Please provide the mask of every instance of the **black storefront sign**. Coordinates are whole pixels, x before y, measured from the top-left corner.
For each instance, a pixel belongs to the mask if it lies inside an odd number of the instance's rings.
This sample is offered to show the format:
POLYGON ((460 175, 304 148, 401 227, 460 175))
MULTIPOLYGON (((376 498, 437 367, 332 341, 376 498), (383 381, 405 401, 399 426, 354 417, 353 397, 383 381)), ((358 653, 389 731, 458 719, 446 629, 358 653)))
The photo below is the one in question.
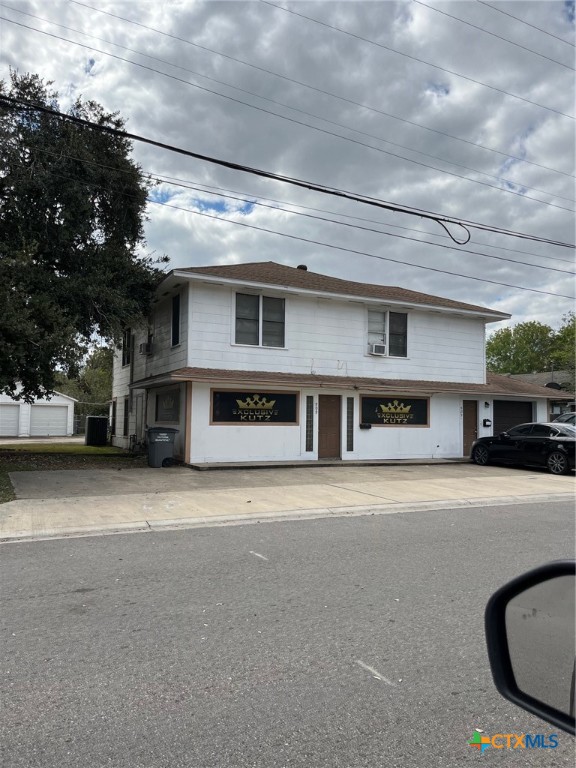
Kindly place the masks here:
POLYGON ((217 424, 298 424, 298 393, 273 392, 258 390, 244 391, 212 390, 212 423, 217 424))
POLYGON ((155 416, 156 422, 160 422, 175 423, 179 421, 180 409, 180 394, 179 389, 175 388, 167 391, 161 392, 156 395, 156 412, 155 416))
POLYGON ((406 426, 423 427, 429 427, 429 398, 409 398, 397 395, 379 397, 361 396, 361 422, 370 424, 374 426, 387 426, 402 427, 406 426))

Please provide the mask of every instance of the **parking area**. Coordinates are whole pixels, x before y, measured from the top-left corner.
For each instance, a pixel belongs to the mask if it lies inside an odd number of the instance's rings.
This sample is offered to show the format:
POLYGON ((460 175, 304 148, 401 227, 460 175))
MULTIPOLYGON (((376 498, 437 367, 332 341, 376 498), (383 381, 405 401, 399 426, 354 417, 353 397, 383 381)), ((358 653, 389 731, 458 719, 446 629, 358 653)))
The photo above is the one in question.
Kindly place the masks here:
POLYGON ((391 466, 347 466, 342 464, 320 467, 306 467, 243 469, 226 469, 200 472, 184 467, 127 469, 69 470, 13 472, 10 476, 18 499, 47 499, 120 495, 182 493, 241 488, 291 487, 323 486, 353 490, 358 493, 389 499, 404 496, 411 500, 424 497, 447 498, 468 497, 470 493, 492 496, 541 492, 557 492, 574 486, 573 477, 551 477, 545 470, 489 466, 479 467, 469 463, 391 466))

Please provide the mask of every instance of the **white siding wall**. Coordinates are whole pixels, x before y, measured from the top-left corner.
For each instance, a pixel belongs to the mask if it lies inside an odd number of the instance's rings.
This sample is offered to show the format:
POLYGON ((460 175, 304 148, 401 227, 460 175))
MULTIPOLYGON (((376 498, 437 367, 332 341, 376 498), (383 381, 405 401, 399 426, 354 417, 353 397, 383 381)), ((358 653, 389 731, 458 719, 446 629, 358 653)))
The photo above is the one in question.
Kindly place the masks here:
MULTIPOLYGON (((482 320, 434 312, 409 311, 408 358, 376 357, 367 354, 367 305, 354 301, 338 301, 286 295, 286 349, 276 349, 234 345, 234 291, 226 287, 194 284, 191 289, 190 328, 188 339, 188 365, 212 368, 267 370, 297 373, 411 379, 481 383, 485 382, 484 359, 485 329, 482 320)), ((276 291, 267 291, 266 295, 283 295, 276 291)))
MULTIPOLYGON (((190 463, 203 463, 232 461, 301 460, 313 460, 317 458, 318 435, 317 394, 303 389, 300 397, 300 424, 296 426, 250 425, 210 425, 210 385, 193 384, 190 463), (305 417, 306 395, 314 395, 314 453, 305 452, 305 417)), ((430 426, 419 428, 372 427, 368 430, 360 430, 360 393, 323 389, 322 394, 340 394, 342 403, 341 434, 342 459, 351 460, 458 457, 462 455, 462 397, 437 395, 430 399, 430 426), (355 396, 354 431, 354 451, 346 451, 346 397, 355 396)))
MULTIPOLYGON (((188 332, 188 285, 181 288, 180 325, 180 343, 172 347, 172 294, 154 305, 151 326, 133 329, 134 339, 132 361, 130 365, 122 366, 122 352, 119 348, 114 358, 113 399, 117 400, 116 436, 113 440, 114 444, 121 447, 128 447, 129 439, 122 436, 124 407, 124 397, 129 396, 129 383, 186 366, 188 350, 187 340, 188 332), (153 336, 153 355, 140 354, 139 349, 141 343, 147 342, 149 333, 153 336)), ((136 424, 136 406, 139 390, 134 390, 133 407, 130 415, 128 433, 141 437, 136 424)), ((149 420, 148 425, 152 426, 153 422, 149 420)))
MULTIPOLYGON (((280 290, 266 291, 266 295, 286 298, 286 348, 278 349, 236 345, 234 341, 235 288, 193 282, 181 288, 181 319, 180 344, 171 346, 172 295, 155 304, 152 326, 135 332, 132 366, 122 366, 120 352, 115 359, 113 397, 117 398, 117 432, 122 433, 124 400, 130 383, 188 366, 237 370, 259 370, 292 373, 368 377, 392 379, 485 383, 485 330, 483 320, 439 312, 408 309, 408 354, 407 358, 377 357, 367 355, 367 308, 402 310, 355 300, 335 300, 285 294, 280 290), (153 355, 141 355, 137 348, 153 333, 153 355)), ((163 390, 163 384, 143 395, 148 407, 140 409, 147 426, 176 426, 179 430, 175 453, 191 463, 239 461, 315 459, 317 454, 305 451, 305 395, 313 395, 317 406, 317 391, 301 390, 299 426, 210 426, 210 384, 193 384, 190 456, 185 456, 185 386, 181 387, 179 424, 155 424, 155 395, 163 390)), ((354 459, 452 457, 462 455, 462 400, 475 397, 458 395, 433 395, 430 401, 430 428, 376 428, 359 430, 359 392, 333 391, 342 397, 342 459, 354 459), (355 397, 354 451, 346 451, 346 396, 355 397)), ((493 419, 493 398, 478 398, 478 436, 492 434, 491 427, 482 427, 482 419, 493 419)), ((537 401, 534 419, 547 420, 546 400, 537 401)), ((136 433, 136 406, 130 416, 129 434, 136 433)), ((127 447, 129 441, 118 434, 114 444, 127 447)), ((134 404, 139 393, 134 391, 134 404)))
MULTIPOLYGON (((429 428, 423 427, 398 428, 373 426, 371 430, 359 430, 357 417, 355 419, 354 452, 343 454, 344 458, 369 459, 442 458, 462 456, 462 431, 461 400, 459 396, 437 395, 431 397, 429 406, 430 424, 429 428)), ((355 405, 355 413, 358 414, 359 403, 357 398, 355 405)))
MULTIPOLYGON (((301 442, 301 428, 304 432, 305 398, 300 397, 300 425, 290 426, 258 425, 210 425, 210 385, 194 384, 192 394, 191 423, 191 454, 190 463, 201 463, 239 461, 293 460, 314 458, 311 454, 302 455, 301 442)), ((227 387, 215 387, 220 390, 227 387)))
MULTIPOLYGON (((407 358, 375 357, 367 353, 367 305, 358 301, 339 301, 286 295, 286 347, 282 349, 243 346, 234 344, 234 291, 228 287, 192 283, 181 295, 181 338, 179 346, 171 347, 171 296, 155 305, 153 325, 153 355, 139 355, 139 344, 148 340, 148 328, 135 332, 132 379, 136 381, 186 366, 240 370, 250 369, 297 373, 480 383, 485 381, 484 357, 485 329, 482 320, 437 312, 409 311, 408 336, 408 354, 407 358)), ((122 397, 127 393, 130 380, 130 366, 122 367, 120 351, 115 361, 113 397, 122 397)), ((267 291, 266 295, 284 295, 277 291, 267 291)))

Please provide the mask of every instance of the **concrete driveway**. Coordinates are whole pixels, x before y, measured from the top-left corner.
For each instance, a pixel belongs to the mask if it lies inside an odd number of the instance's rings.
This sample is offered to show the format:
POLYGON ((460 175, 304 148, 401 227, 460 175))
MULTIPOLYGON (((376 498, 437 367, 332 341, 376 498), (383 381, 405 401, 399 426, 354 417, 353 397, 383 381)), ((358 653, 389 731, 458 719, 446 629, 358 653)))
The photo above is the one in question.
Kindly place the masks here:
MULTIPOLYGON (((12 472, 10 476, 18 499, 41 499, 140 494, 177 493, 218 489, 309 486, 355 487, 359 492, 369 484, 377 496, 390 492, 392 484, 403 483, 412 486, 412 494, 417 493, 416 488, 438 484, 458 483, 458 494, 462 492, 460 485, 466 478, 476 483, 481 476, 483 483, 492 483, 503 477, 502 470, 497 468, 481 468, 467 463, 457 464, 445 464, 390 466, 347 466, 340 464, 335 466, 243 469, 224 469, 202 472, 183 467, 166 468, 75 470, 12 472)), ((536 473, 548 486, 557 487, 546 473, 536 473)), ((514 469, 512 478, 524 478, 527 472, 514 469)))
POLYGON ((336 515, 393 513, 410 510, 526 501, 574 499, 575 476, 553 476, 544 471, 512 468, 480 467, 466 463, 426 465, 347 467, 343 465, 325 467, 241 469, 200 472, 184 468, 15 472, 10 474, 18 499, 0 506, 0 538, 4 540, 112 531, 137 530, 243 521, 257 521, 280 517, 286 519, 336 515))

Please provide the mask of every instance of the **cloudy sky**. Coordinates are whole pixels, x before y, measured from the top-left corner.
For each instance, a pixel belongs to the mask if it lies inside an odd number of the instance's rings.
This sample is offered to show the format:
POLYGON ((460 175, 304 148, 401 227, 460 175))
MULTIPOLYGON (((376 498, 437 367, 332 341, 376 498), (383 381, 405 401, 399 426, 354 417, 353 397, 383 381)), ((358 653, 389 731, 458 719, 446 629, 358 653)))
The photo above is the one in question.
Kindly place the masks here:
MULTIPOLYGON (((53 81, 65 109, 77 95, 96 100, 108 110, 122 113, 130 132, 198 153, 392 203, 547 240, 575 243, 574 2, 404 0, 339 2, 137 0, 1 0, 0 5, 0 79, 7 79, 11 67, 53 81)), ((344 278, 404 287, 486 306, 513 314, 513 323, 534 319, 557 327, 574 305, 574 291, 574 251, 569 248, 472 228, 466 246, 456 245, 437 222, 304 190, 136 143, 133 153, 145 171, 163 180, 151 194, 146 250, 170 256, 170 267, 272 260, 344 278)), ((455 224, 449 230, 461 242, 468 234, 455 224)))

